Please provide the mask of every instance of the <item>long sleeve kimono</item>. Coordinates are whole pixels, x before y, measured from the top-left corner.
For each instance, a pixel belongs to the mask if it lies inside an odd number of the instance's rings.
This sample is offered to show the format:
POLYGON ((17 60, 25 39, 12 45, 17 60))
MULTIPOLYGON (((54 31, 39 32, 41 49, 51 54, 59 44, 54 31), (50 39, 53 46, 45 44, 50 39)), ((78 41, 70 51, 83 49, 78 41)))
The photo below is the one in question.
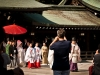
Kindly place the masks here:
POLYGON ((78 65, 77 67, 78 58, 80 58, 80 47, 76 44, 71 44, 72 45, 71 54, 70 60, 71 58, 70 63, 70 70, 73 71, 78 71, 78 65), (73 57, 77 59, 77 62, 76 63, 72 62, 72 59, 73 57))
POLYGON ((19 66, 25 66, 25 61, 24 60, 25 56, 25 52, 23 48, 21 47, 19 47, 17 48, 18 52, 18 62, 19 66))
POLYGON ((47 66, 48 62, 48 50, 47 46, 42 46, 41 50, 42 52, 42 64, 46 64, 47 66))
POLYGON ((26 52, 25 59, 26 62, 28 62, 28 68, 32 68, 36 66, 34 65, 36 60, 36 56, 34 48, 30 47, 29 46, 26 52))
POLYGON ((34 47, 35 53, 36 54, 35 59, 36 59, 35 63, 35 67, 38 68, 40 67, 41 55, 41 49, 38 47, 34 47))

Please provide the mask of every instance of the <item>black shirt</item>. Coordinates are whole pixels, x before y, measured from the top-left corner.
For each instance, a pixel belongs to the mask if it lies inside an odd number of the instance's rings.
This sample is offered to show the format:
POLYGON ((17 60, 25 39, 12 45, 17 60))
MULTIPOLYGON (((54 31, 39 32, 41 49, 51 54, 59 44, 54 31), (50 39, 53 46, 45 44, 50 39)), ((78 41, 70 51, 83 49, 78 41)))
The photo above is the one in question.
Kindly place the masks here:
POLYGON ((72 42, 68 41, 62 40, 64 41, 58 41, 56 42, 52 45, 50 47, 51 50, 54 50, 54 60, 52 68, 52 70, 62 71, 65 70, 69 70, 70 69, 69 60, 69 55, 71 47, 71 43, 72 42))

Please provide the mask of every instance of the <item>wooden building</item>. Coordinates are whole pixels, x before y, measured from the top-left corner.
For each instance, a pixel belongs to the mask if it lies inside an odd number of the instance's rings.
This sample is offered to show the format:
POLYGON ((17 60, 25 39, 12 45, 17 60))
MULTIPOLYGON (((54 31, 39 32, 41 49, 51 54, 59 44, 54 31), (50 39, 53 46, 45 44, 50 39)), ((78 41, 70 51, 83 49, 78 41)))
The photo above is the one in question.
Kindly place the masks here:
POLYGON ((68 40, 72 40, 70 39, 75 36, 79 45, 80 46, 82 51, 95 51, 97 49, 98 45, 100 42, 100 23, 100 18, 94 15, 94 13, 92 13, 83 6, 65 5, 57 6, 59 5, 46 5, 38 2, 34 0, 30 0, 30 2, 27 0, 18 0, 17 2, 14 0, 9 1, 7 0, 0 0, 1 3, 0 4, 1 18, 5 18, 4 19, 0 21, 1 25, 2 23, 1 27, 8 24, 14 23, 14 22, 19 25, 23 26, 28 29, 28 31, 27 35, 30 36, 28 35, 32 36, 33 39, 33 36, 35 40, 37 39, 43 42, 44 39, 47 38, 52 40, 56 35, 56 30, 60 28, 62 28, 66 30, 66 36, 68 40), (8 16, 12 17, 8 20, 5 20, 9 17, 8 16))

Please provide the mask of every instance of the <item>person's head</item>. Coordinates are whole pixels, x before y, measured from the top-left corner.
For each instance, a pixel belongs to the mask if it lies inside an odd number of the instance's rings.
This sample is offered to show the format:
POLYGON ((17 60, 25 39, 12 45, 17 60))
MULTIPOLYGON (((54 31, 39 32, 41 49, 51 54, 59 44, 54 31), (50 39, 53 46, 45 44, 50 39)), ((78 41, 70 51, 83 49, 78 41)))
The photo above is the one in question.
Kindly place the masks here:
POLYGON ((39 43, 36 43, 35 46, 38 47, 39 45, 39 43))
POLYGON ((96 49, 96 54, 99 54, 100 53, 100 49, 98 49, 97 51, 96 49))
POLYGON ((19 67, 13 69, 14 75, 24 75, 24 74, 23 70, 19 67))
POLYGON ((15 45, 15 41, 13 39, 11 42, 11 45, 15 45))
POLYGON ((74 36, 72 39, 72 44, 76 44, 76 38, 74 36))
POLYGON ((17 40, 17 47, 22 47, 22 42, 19 40, 17 40))
POLYGON ((10 46, 12 43, 10 40, 9 42, 10 46))
POLYGON ((57 30, 57 36, 60 38, 64 38, 65 34, 65 30, 64 29, 61 29, 57 30))
POLYGON ((29 43, 29 46, 32 47, 34 45, 31 43, 29 43))
POLYGON ((27 39, 24 39, 24 42, 27 43, 27 39))
POLYGON ((7 44, 10 44, 10 41, 7 41, 7 44))
POLYGON ((46 46, 46 43, 43 43, 43 46, 46 46))

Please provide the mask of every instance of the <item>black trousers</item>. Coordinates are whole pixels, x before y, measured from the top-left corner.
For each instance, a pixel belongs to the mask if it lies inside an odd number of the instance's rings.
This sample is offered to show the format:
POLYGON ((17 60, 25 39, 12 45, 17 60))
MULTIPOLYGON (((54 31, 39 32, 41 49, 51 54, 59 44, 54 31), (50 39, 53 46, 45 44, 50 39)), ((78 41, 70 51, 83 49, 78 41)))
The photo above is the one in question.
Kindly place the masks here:
POLYGON ((12 56, 10 57, 11 61, 10 67, 16 67, 17 65, 17 55, 12 56))

